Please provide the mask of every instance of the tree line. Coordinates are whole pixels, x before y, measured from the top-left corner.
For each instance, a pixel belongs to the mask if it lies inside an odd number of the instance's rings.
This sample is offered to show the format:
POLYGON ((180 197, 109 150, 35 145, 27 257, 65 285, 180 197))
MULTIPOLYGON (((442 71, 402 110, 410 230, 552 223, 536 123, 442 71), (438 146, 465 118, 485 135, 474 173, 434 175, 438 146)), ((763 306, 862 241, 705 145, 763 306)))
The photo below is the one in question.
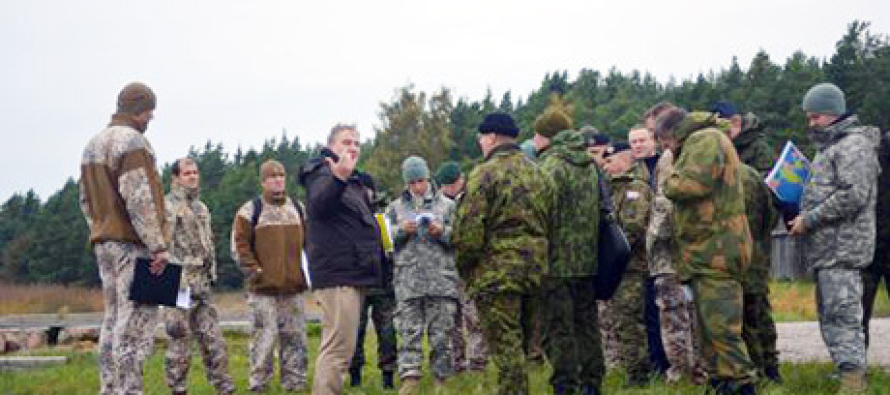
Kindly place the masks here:
MULTIPOLYGON (((547 72, 538 88, 515 100, 509 90, 497 100, 490 91, 482 99, 455 98, 447 88, 427 94, 410 85, 397 89, 390 101, 380 103, 379 122, 374 137, 364 143, 359 168, 374 175, 380 189, 392 197, 401 189, 400 162, 410 154, 425 157, 433 170, 444 161, 455 160, 467 171, 482 158, 476 142, 476 127, 487 113, 498 111, 513 114, 522 131, 520 138, 531 138, 534 118, 541 113, 553 93, 560 94, 572 107, 575 126, 591 125, 619 142, 626 139, 626 131, 640 120, 641 114, 654 103, 667 100, 689 109, 707 109, 717 100, 730 100, 744 111, 756 113, 765 125, 775 148, 790 139, 809 154, 814 153, 806 134, 805 115, 800 108, 801 97, 811 85, 824 81, 834 82, 846 92, 848 108, 858 114, 863 122, 888 130, 890 122, 890 41, 886 35, 872 33, 867 22, 853 21, 836 45, 835 52, 829 59, 820 59, 796 52, 779 65, 765 51, 758 52, 745 70, 734 58, 726 68, 680 81, 659 82, 650 74, 634 70, 625 74, 613 68, 605 72, 583 68, 573 80, 566 71, 547 72)), ((31 283, 57 283, 98 287, 100 280, 88 242, 88 229, 80 210, 77 180, 69 179, 60 190, 42 202, 33 191, 12 196, 0 206, 0 280, 31 283)), ((297 183, 298 168, 318 152, 322 146, 305 144, 283 132, 281 137, 268 139, 260 149, 226 151, 222 144, 209 141, 202 147, 188 150, 201 169, 201 197, 211 211, 219 266, 219 288, 230 289, 240 288, 244 277, 230 256, 230 232, 233 215, 240 205, 256 196, 259 190, 258 168, 263 159, 276 158, 288 169, 288 187, 291 195, 302 199, 304 193, 297 183)), ((161 167, 165 184, 169 187, 170 163, 161 167)))

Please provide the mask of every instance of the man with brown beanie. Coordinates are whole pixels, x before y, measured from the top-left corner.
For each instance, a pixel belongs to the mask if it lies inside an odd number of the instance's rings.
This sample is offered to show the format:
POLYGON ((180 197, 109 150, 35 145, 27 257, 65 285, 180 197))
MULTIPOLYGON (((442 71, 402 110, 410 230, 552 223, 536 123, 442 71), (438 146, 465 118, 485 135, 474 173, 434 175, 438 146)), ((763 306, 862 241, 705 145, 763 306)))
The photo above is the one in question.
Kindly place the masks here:
POLYGON ((92 138, 84 150, 81 163, 80 205, 90 229, 90 242, 95 253, 104 294, 104 313, 100 336, 98 358, 101 394, 142 394, 142 367, 145 355, 149 353, 157 311, 157 305, 145 305, 129 300, 129 293, 137 258, 149 258, 150 272, 157 275, 163 272, 168 260, 169 231, 166 220, 163 188, 156 167, 154 151, 144 135, 156 105, 155 95, 149 87, 139 82, 126 85, 118 96, 117 109, 108 127, 92 138))
POLYGON ((236 214, 232 228, 232 255, 248 275, 248 303, 252 312, 253 334, 249 345, 250 359, 249 390, 255 392, 266 391, 273 374, 273 349, 277 342, 279 347, 281 386, 286 391, 300 391, 305 389, 307 380, 308 358, 303 302, 300 293, 308 288, 301 269, 302 254, 307 227, 300 202, 289 199, 286 193, 284 165, 275 160, 267 160, 260 167, 262 194, 258 199, 244 203, 236 214))

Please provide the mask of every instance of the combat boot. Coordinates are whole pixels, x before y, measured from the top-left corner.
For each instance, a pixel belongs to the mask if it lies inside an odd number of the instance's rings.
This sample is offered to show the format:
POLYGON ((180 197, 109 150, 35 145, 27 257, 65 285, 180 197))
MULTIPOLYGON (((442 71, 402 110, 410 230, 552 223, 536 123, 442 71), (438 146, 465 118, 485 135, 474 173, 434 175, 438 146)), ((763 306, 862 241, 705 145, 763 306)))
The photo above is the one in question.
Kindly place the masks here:
POLYGON ((766 378, 776 384, 782 384, 783 380, 778 366, 770 366, 765 369, 764 374, 766 378))
POLYGON ((390 371, 386 371, 382 372, 382 388, 386 390, 389 389, 394 389, 394 372, 390 371))
POLYGON ((350 386, 355 387, 360 387, 362 382, 362 376, 361 369, 351 369, 349 370, 350 376, 350 386))
POLYGON ((857 394, 866 392, 867 386, 866 379, 864 370, 857 369, 855 370, 840 371, 840 387, 838 393, 841 394, 857 394))
POLYGON ((400 388, 398 394, 399 395, 415 395, 420 393, 420 379, 417 377, 406 377, 401 380, 400 388))

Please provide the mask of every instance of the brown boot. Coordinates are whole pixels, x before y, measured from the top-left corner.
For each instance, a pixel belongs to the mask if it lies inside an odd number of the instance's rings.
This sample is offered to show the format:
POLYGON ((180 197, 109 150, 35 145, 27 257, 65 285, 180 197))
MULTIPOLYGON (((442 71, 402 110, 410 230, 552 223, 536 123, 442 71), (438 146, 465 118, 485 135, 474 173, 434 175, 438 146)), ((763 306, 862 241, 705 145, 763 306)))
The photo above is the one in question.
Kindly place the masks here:
POLYGON ((851 370, 849 371, 841 371, 840 378, 841 384, 838 393, 841 394, 855 394, 864 393, 867 388, 866 378, 864 370, 851 370))
POLYGON ((400 388, 398 394, 399 395, 415 395, 420 393, 420 379, 416 377, 406 377, 401 380, 400 388))

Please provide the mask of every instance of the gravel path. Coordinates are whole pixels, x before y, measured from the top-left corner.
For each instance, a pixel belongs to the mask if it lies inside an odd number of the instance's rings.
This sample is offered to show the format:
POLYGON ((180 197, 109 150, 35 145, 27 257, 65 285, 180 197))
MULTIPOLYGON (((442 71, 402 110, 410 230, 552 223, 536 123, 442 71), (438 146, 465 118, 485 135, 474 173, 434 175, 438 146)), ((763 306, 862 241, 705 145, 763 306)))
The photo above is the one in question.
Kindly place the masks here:
MULTIPOLYGON (((777 347, 780 353, 780 361, 785 362, 809 362, 813 361, 826 362, 831 360, 826 348, 817 322, 797 322, 793 323, 777 323, 777 330, 779 335, 777 347)), ((885 367, 890 367, 890 318, 877 318, 871 320, 870 327, 871 338, 868 356, 869 365, 881 365, 885 367)))

